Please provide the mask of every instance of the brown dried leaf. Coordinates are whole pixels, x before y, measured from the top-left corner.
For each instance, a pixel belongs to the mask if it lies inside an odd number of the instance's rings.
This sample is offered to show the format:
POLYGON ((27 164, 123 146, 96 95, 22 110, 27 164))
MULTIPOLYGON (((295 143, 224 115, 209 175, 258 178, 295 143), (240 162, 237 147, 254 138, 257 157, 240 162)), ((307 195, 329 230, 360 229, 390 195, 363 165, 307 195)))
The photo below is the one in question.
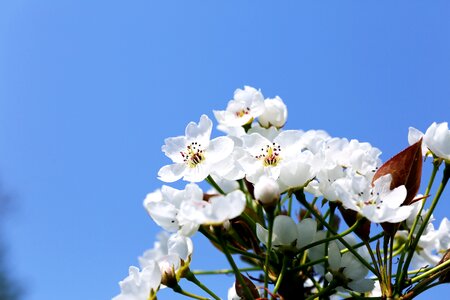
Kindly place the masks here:
POLYGON ((422 168, 422 149, 421 151, 422 138, 419 141, 405 149, 384 163, 375 174, 373 178, 372 183, 382 176, 387 174, 391 174, 392 180, 390 188, 393 189, 404 184, 407 190, 407 195, 402 205, 407 205, 411 204, 420 187, 422 168))
MULTIPOLYGON (((252 281, 245 276, 241 274, 244 280, 245 284, 249 289, 254 299, 256 299, 260 297, 260 296, 256 287, 252 281)), ((244 294, 244 289, 237 278, 236 279, 235 284, 235 288, 238 296, 246 300, 244 294)))
MULTIPOLYGON (((371 223, 368 219, 363 219, 360 225, 356 228, 355 233, 358 237, 365 241, 369 240, 371 223)), ((348 209, 346 209, 341 205, 340 204, 339 209, 344 219, 344 220, 349 227, 353 226, 357 221, 358 216, 358 212, 348 209)))

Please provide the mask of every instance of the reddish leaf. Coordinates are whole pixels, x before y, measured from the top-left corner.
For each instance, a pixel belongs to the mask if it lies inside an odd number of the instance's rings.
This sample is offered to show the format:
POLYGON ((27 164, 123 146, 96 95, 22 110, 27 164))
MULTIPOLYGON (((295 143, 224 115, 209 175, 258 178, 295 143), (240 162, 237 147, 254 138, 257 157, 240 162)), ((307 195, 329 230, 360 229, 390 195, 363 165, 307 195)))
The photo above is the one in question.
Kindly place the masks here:
POLYGON ((376 181, 378 178, 387 174, 391 174, 392 180, 390 188, 393 189, 404 184, 407 190, 407 195, 402 205, 407 205, 411 204, 419 189, 421 180, 422 168, 422 148, 421 150, 422 138, 419 141, 405 149, 390 159, 381 166, 375 174, 373 178, 372 183, 376 181))
MULTIPOLYGON (((368 219, 363 219, 361 223, 355 230, 355 234, 364 241, 365 241, 369 240, 371 223, 368 219)), ((357 221, 358 212, 349 209, 345 209, 341 204, 339 207, 339 211, 340 211, 346 223, 349 227, 353 226, 357 221)))
MULTIPOLYGON (((260 296, 256 287, 250 279, 249 279, 245 276, 241 274, 244 280, 245 284, 249 289, 254 299, 256 299, 260 297, 260 296)), ((236 277, 235 287, 237 295, 242 298, 245 299, 244 293, 244 289, 236 277)))

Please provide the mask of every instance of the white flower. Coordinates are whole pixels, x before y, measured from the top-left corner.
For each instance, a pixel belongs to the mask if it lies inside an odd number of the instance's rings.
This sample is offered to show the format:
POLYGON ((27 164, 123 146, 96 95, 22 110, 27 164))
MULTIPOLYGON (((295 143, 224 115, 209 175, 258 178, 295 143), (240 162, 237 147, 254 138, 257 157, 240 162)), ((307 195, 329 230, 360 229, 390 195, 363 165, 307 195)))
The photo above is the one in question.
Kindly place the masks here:
POLYGON ((161 232, 158 236, 158 242, 155 243, 153 248, 145 251, 143 255, 139 257, 139 261, 142 268, 146 267, 149 264, 153 261, 162 261, 167 256, 173 255, 182 260, 186 262, 190 261, 190 258, 193 252, 193 245, 192 240, 188 237, 183 236, 179 234, 175 234, 169 235, 165 232, 161 232))
POLYGON ((245 85, 244 90, 237 89, 234 94, 234 99, 229 101, 225 111, 214 111, 214 114, 219 124, 218 129, 226 132, 231 135, 234 132, 238 136, 244 132, 242 126, 251 123, 253 119, 261 115, 264 111, 264 98, 260 91, 252 87, 246 86, 245 85), (232 128, 239 128, 237 130, 232 128))
POLYGON ((220 137, 210 140, 212 128, 212 122, 206 115, 202 115, 198 124, 191 122, 187 125, 185 132, 185 136, 180 136, 166 139, 162 150, 175 164, 163 166, 158 173, 159 179, 166 182, 173 182, 183 177, 183 180, 194 182, 199 182, 205 179, 214 169, 215 165, 225 159, 232 153, 234 145, 233 141, 227 137, 220 137))
MULTIPOLYGON (((417 269, 438 264, 444 254, 450 247, 450 221, 445 217, 441 222, 439 228, 436 230, 433 224, 430 222, 421 236, 412 260, 411 265, 417 269)), ((396 235, 396 239, 401 242, 407 238, 409 231, 399 231, 396 235)), ((423 211, 418 220, 421 220, 427 212, 423 211)), ((419 222, 417 225, 416 230, 422 224, 419 222)))
POLYGON ((392 179, 392 175, 388 174, 377 179, 374 183, 374 187, 369 196, 370 198, 366 201, 358 203, 362 206, 361 212, 369 221, 376 223, 382 223, 386 222, 393 223, 398 223, 403 221, 409 217, 414 208, 414 207, 408 205, 402 206, 407 194, 406 187, 403 185, 391 190, 390 187, 392 179))
POLYGON ((257 133, 242 136, 244 147, 248 154, 238 161, 241 165, 245 172, 247 180, 255 184, 261 176, 265 175, 274 179, 277 180, 283 167, 289 167, 289 161, 297 156, 301 153, 298 143, 299 143, 302 132, 293 130, 289 130, 281 132, 281 133, 271 141, 257 133))
POLYGON ((329 245, 328 250, 328 259, 330 272, 325 275, 325 278, 330 282, 334 280, 339 287, 343 287, 360 293, 369 292, 374 288, 374 281, 370 279, 365 279, 368 273, 368 269, 351 253, 347 252, 341 255, 340 250, 336 242, 332 241, 329 245))
POLYGON ((121 294, 113 298, 113 300, 143 300, 154 299, 150 297, 152 293, 154 295, 159 288, 161 281, 161 273, 159 268, 156 262, 152 261, 147 264, 147 265, 141 272, 137 267, 131 266, 129 269, 129 275, 123 280, 119 282, 121 290, 121 294))
POLYGON ((280 191, 278 183, 274 179, 264 176, 262 176, 254 186, 254 195, 256 200, 260 202, 264 206, 272 206, 276 204, 279 200, 280 196, 280 191))
POLYGON ((280 128, 284 126, 286 122, 287 118, 287 108, 280 97, 277 96, 273 99, 268 99, 264 100, 265 110, 263 114, 259 116, 258 121, 263 127, 267 127, 274 126, 280 128))
POLYGON ((427 146, 436 156, 445 160, 450 161, 450 131, 448 127, 448 122, 438 123, 434 122, 426 131, 424 137, 424 141, 427 146))
POLYGON ((190 238, 177 234, 173 234, 169 236, 166 234, 160 234, 158 237, 160 242, 156 242, 153 248, 146 251, 144 253, 139 259, 140 265, 144 269, 155 262, 157 263, 160 272, 162 276, 162 283, 178 280, 180 275, 181 269, 189 266, 193 250, 193 244, 190 238))
POLYGON ((220 196, 211 197, 208 201, 202 201, 198 200, 182 202, 179 215, 179 217, 190 222, 194 222, 198 224, 211 224, 209 225, 221 224, 226 221, 234 218, 240 215, 244 211, 246 204, 246 199, 244 194, 241 190, 236 190, 224 196, 220 195, 220 196))
POLYGON ((358 212, 372 222, 377 223, 398 223, 407 219, 413 211, 414 207, 410 205, 402 206, 407 194, 406 187, 403 185, 391 190, 390 186, 392 179, 391 174, 384 175, 376 180, 373 187, 367 177, 357 174, 347 174, 347 178, 335 182, 334 188, 338 198, 342 203, 344 207, 358 212))
POLYGON ((427 130, 424 135, 420 130, 413 127, 409 127, 408 137, 408 141, 410 145, 414 144, 422 138, 423 138, 422 145, 422 155, 432 155, 427 151, 429 150, 436 156, 445 160, 450 161, 450 132, 447 122, 439 123, 434 122, 427 130))
POLYGON ((149 214, 156 223, 167 231, 174 232, 179 230, 184 235, 189 236, 196 232, 199 226, 197 222, 187 220, 181 217, 179 213, 182 202, 199 201, 203 201, 203 192, 196 184, 190 183, 192 184, 187 184, 184 190, 178 190, 164 185, 161 189, 147 195, 144 201, 144 206, 149 214))
MULTIPOLYGON (((315 236, 317 228, 317 224, 315 220, 308 218, 301 221, 300 223, 296 224, 292 218, 284 215, 277 215, 274 220, 272 235, 272 248, 281 251, 296 251, 312 242, 315 236)), ((268 230, 263 228, 258 222, 256 225, 256 233, 258 238, 263 244, 267 245, 268 241, 268 230)))

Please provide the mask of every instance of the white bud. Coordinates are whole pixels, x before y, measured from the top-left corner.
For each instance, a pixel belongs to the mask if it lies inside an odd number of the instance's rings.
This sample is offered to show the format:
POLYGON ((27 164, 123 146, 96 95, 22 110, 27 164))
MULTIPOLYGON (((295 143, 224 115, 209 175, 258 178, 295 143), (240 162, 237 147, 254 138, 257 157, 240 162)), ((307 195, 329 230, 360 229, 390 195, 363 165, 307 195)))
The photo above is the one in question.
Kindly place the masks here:
POLYGON ((280 195, 280 191, 278 183, 274 179, 264 176, 262 176, 254 186, 254 193, 255 199, 259 201, 264 207, 268 207, 273 206, 279 201, 280 195))
POLYGON ((287 118, 287 108, 280 97, 277 96, 273 99, 267 99, 264 101, 265 109, 264 113, 257 118, 261 126, 267 128, 271 126, 275 126, 275 127, 279 128, 283 127, 286 122, 287 118))
POLYGON ((424 141, 427 146, 436 156, 445 160, 450 161, 450 131, 448 127, 448 122, 438 123, 434 122, 427 130, 424 136, 424 141))

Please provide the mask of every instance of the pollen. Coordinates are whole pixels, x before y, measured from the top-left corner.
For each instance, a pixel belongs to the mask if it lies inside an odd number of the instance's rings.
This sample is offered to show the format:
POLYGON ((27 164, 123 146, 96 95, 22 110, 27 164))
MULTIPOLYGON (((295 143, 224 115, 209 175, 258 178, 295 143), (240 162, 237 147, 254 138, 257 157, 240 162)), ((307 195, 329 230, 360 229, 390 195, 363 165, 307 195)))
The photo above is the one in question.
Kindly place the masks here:
POLYGON ((190 144, 186 146, 186 150, 185 152, 181 151, 180 153, 183 158, 183 160, 190 168, 194 168, 201 163, 205 159, 204 150, 199 143, 195 142, 191 142, 190 144))
POLYGON ((265 167, 266 166, 275 166, 279 163, 281 159, 280 154, 281 150, 281 146, 276 143, 272 143, 271 145, 266 145, 266 147, 261 148, 261 150, 260 154, 256 155, 255 158, 262 161, 265 167))
POLYGON ((235 112, 236 116, 240 118, 244 116, 249 114, 250 113, 250 109, 251 108, 247 107, 239 111, 237 111, 235 112))

